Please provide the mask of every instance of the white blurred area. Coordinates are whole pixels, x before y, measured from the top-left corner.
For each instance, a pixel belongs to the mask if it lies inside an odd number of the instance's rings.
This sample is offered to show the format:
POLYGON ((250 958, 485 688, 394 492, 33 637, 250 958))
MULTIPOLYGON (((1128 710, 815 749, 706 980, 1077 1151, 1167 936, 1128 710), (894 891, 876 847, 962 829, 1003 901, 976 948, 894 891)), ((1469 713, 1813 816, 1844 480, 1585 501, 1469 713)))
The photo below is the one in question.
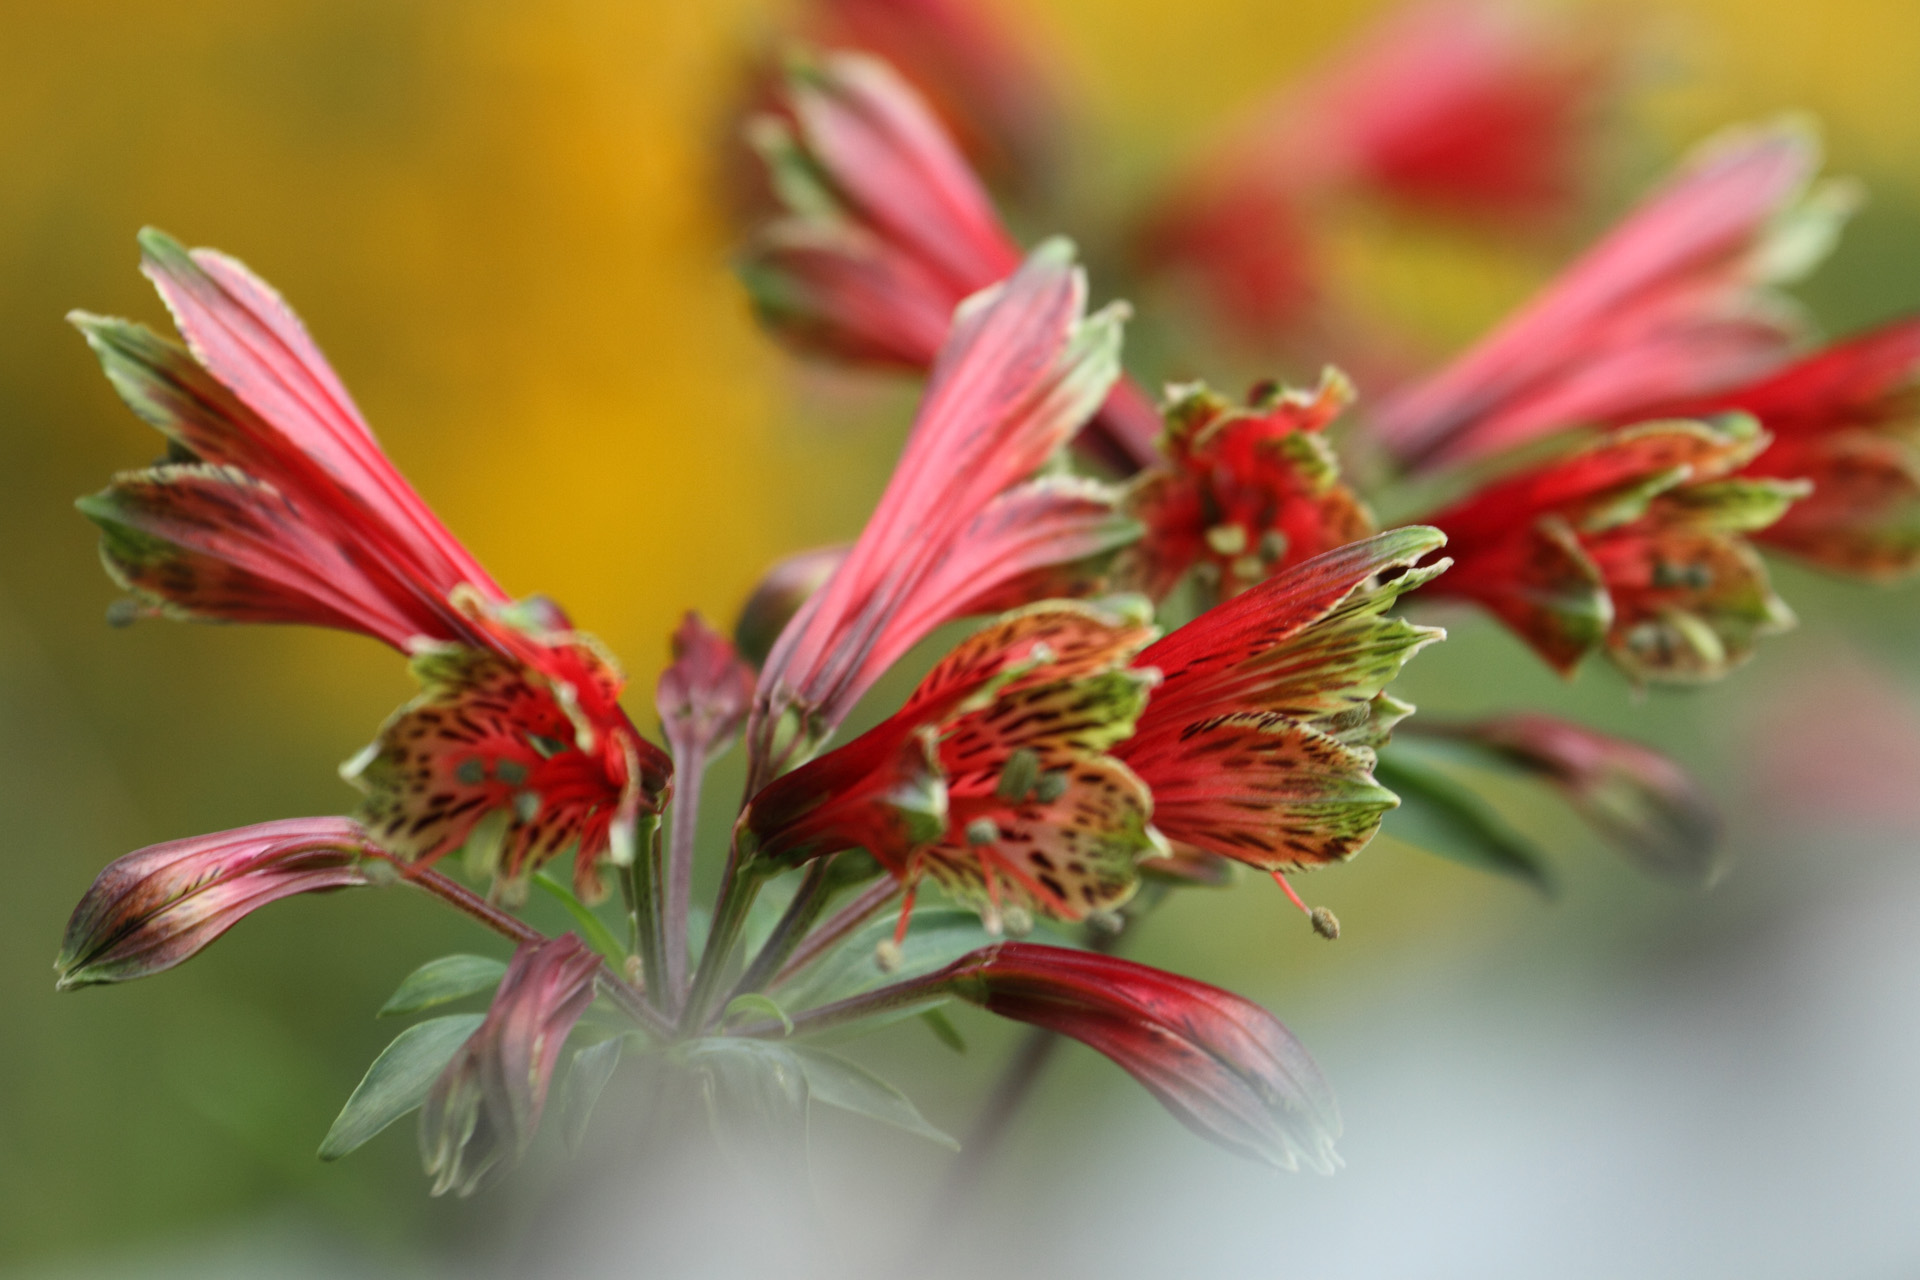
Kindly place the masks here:
MULTIPOLYGON (((926 1228, 947 1156, 837 1115, 819 1152, 816 1186, 724 1186, 708 1162, 654 1148, 567 1165, 547 1188, 535 1170, 492 1191, 501 1229, 456 1260, 427 1262, 346 1252, 294 1204, 276 1219, 154 1253, 18 1274, 36 1277, 533 1277, 673 1280, 736 1277, 1246 1277, 1582 1280, 1888 1278, 1920 1275, 1920 732, 1896 683, 1837 650, 1819 650, 1748 714, 1716 730, 1750 749, 1731 787, 1735 870, 1704 895, 1646 885, 1616 866, 1576 868, 1559 903, 1509 902, 1476 942, 1368 961, 1364 932, 1343 940, 1355 962, 1316 968, 1311 992, 1280 974, 1242 988, 1282 1013, 1313 1049, 1343 1103, 1345 1170, 1330 1178, 1267 1171, 1215 1149, 1182 1130, 1116 1069, 1075 1045, 1059 1058, 974 1208, 926 1228)), ((974 1100, 936 1079, 891 1072, 941 1125, 962 1131, 974 1100)), ((962 1073, 981 1080, 998 1042, 976 1043, 962 1073)), ((1375 850, 1373 876, 1392 876, 1396 851, 1375 850)), ((1519 891, 1486 881, 1486 896, 1516 899, 1519 891)))

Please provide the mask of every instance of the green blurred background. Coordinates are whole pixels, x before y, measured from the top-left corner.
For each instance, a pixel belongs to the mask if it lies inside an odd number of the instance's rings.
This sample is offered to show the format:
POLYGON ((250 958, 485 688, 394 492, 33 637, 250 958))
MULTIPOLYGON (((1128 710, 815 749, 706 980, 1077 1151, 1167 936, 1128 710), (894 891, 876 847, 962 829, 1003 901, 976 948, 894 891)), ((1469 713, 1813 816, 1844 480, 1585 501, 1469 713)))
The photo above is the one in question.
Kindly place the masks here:
MULTIPOLYGON (((911 395, 820 384, 757 334, 728 270, 715 160, 742 64, 780 12, 754 0, 94 3, 0 5, 0 423, 7 465, 0 572, 0 810, 7 815, 0 951, 0 1267, 25 1275, 383 1274, 523 1263, 568 1198, 554 1158, 473 1204, 429 1201, 405 1124, 335 1167, 310 1152, 390 1028, 370 1017, 403 973, 432 955, 491 944, 408 894, 366 893, 277 905, 180 970, 131 986, 56 997, 49 967, 67 912, 102 864, 140 844, 351 803, 333 770, 409 692, 402 663, 363 639, 295 631, 103 624, 110 591, 71 499, 157 452, 60 317, 73 306, 164 322, 135 264, 134 231, 147 222, 249 261, 300 309, 403 470, 511 591, 548 591, 625 657, 641 712, 681 609, 726 619, 770 558, 856 531, 898 446, 911 395)), ((1556 903, 1386 843, 1311 887, 1348 925, 1337 948, 1317 943, 1266 887, 1187 896, 1156 920, 1134 953, 1262 999, 1312 1045, 1346 1103, 1348 1172, 1330 1181, 1269 1176, 1189 1139, 1114 1069, 1076 1050, 1047 1084, 990 1188, 988 1221, 951 1254, 955 1270, 1218 1274, 1512 1275, 1913 1274, 1920 1268, 1920 1119, 1909 1083, 1920 1064, 1920 881, 1910 864, 1920 811, 1913 641, 1920 591, 1872 592, 1781 572, 1804 626, 1718 688, 1637 700, 1605 670, 1565 687, 1476 619, 1414 665, 1408 692, 1428 709, 1549 705, 1664 744, 1706 775, 1733 815, 1734 875, 1706 896, 1645 884, 1549 807, 1521 816, 1556 852, 1568 884, 1556 903)), ((1834 171, 1860 176, 1873 198, 1805 299, 1832 332, 1920 303, 1920 11, 1908 0, 1679 0, 1593 8, 1642 32, 1649 50, 1610 154, 1621 174, 1643 175, 1721 123, 1801 107, 1825 120, 1834 171)), ((1381 6, 1352 0, 1280 7, 1261 0, 1039 0, 1021 7, 1075 103, 1085 191, 1125 190, 1161 170, 1227 113, 1334 46, 1381 6)), ((1524 292, 1567 245, 1506 254, 1444 236, 1409 236, 1345 254, 1387 312, 1437 343, 1463 341, 1524 292)), ((941 1158, 856 1144, 822 1189, 830 1221, 909 1233, 941 1158)), ((949 1128, 963 1128, 1007 1033, 971 1019, 967 1058, 891 1032, 869 1053, 949 1128)), ((661 1263, 634 1231, 606 1274, 730 1274, 661 1263)))

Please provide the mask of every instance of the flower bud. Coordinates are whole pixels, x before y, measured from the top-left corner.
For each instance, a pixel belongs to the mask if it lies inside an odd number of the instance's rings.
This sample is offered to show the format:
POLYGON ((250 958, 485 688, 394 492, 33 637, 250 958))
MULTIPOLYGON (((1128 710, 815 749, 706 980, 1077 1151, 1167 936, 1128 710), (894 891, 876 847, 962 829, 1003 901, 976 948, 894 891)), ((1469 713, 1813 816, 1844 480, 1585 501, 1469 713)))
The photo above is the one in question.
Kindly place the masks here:
POLYGON ((660 676, 655 702, 666 738, 678 756, 686 759, 710 757, 740 729, 753 698, 754 672, 736 653, 734 646, 696 614, 689 611, 672 637, 673 662, 660 676))
POLYGON ((801 551, 776 562, 760 581, 742 609, 734 630, 734 643, 741 657, 756 666, 761 665, 781 632, 811 596, 825 583, 849 552, 846 546, 832 546, 801 551))
POLYGON ((120 858, 102 872, 72 912, 56 965, 59 989, 127 980, 166 970, 192 956, 256 908, 294 894, 368 884, 357 862, 368 846, 361 826, 346 818, 321 817, 277 821, 151 846, 120 858))
POLYGON ((1336 1105, 1316 1065, 1295 1038, 1264 1009, 1221 989, 1114 957, 1030 943, 1005 942, 971 953, 948 968, 954 994, 998 1014, 1070 1036, 1101 1052, 1131 1074, 1189 1129, 1228 1149, 1283 1168, 1309 1167, 1328 1173, 1339 1163, 1332 1147, 1341 1127, 1336 1105))
POLYGON ((419 1138, 424 1163, 436 1196, 451 1190, 465 1198, 521 1156, 537 1130, 554 1070, 568 1034, 592 1002, 599 958, 572 933, 517 949, 486 1017, 436 1080, 421 1110, 419 1138))

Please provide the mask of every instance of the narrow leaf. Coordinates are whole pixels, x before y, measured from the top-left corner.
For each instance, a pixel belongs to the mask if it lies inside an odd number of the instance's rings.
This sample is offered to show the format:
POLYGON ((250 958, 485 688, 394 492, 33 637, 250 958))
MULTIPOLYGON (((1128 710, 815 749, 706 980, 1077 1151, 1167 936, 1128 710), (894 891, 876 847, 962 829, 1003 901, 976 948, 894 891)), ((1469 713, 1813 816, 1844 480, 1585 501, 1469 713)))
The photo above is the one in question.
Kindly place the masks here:
POLYGON ((583 939, 597 951, 618 964, 626 959, 627 951, 602 920, 567 887, 543 871, 533 877, 534 883, 560 903, 579 927, 583 939))
POLYGON ((1383 828, 1389 836, 1460 864, 1519 880, 1550 897, 1556 889, 1555 877, 1540 848, 1511 828, 1499 814, 1472 790, 1435 767, 1399 748, 1380 758, 1373 773, 1380 782, 1400 795, 1402 804, 1388 815, 1383 828))
POLYGON ((482 1022, 484 1015, 477 1013, 445 1016, 424 1021, 402 1031, 373 1062, 329 1130, 317 1153, 322 1160, 335 1160, 362 1145, 394 1121, 421 1105, 437 1076, 482 1022))
POLYGON ((376 1015, 382 1017, 410 1014, 496 988, 506 969, 505 963, 493 958, 468 954, 454 954, 428 961, 409 975, 376 1015))
POLYGON ((737 1014, 757 1013, 778 1020, 782 1025, 786 1034, 791 1035, 793 1031, 792 1020, 778 1002, 762 993, 747 993, 736 997, 727 1004, 722 1020, 730 1020, 737 1014))
POLYGON ((791 1046, 755 1040, 710 1038, 688 1046, 687 1061, 701 1076, 713 1133, 726 1159, 744 1174, 803 1180, 807 1177, 806 1116, 807 1078, 791 1046))
POLYGON ((959 1030, 941 1008, 936 1006, 922 1011, 919 1016, 942 1043, 955 1052, 963 1054, 967 1052, 967 1045, 959 1030))
POLYGON ((861 1067, 837 1055, 812 1047, 798 1046, 792 1051, 804 1072, 811 1100, 867 1117, 956 1151, 960 1144, 949 1135, 928 1123, 909 1099, 897 1089, 861 1067))
POLYGON ((624 1036, 616 1036, 576 1051, 572 1057, 567 1082, 562 1128, 570 1150, 577 1153, 585 1138, 593 1112, 620 1059, 624 1042, 624 1036))

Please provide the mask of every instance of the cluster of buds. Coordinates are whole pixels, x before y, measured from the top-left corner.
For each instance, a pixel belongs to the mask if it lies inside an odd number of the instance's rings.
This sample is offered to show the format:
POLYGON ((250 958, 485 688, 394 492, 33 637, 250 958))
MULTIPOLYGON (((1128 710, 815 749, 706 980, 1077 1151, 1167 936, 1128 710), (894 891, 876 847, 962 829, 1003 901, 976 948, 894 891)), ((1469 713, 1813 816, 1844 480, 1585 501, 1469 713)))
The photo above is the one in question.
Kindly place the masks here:
MULTIPOLYGON (((127 980, 179 964, 254 909, 294 893, 410 885, 511 942, 510 962, 449 956, 407 979, 389 1012, 491 994, 486 1014, 442 1014, 402 1032, 349 1101, 322 1153, 339 1156, 413 1108, 434 1190, 472 1193, 528 1149, 570 1038, 580 1126, 620 1057, 701 1078, 715 1107, 826 1102, 939 1136, 898 1093, 811 1041, 954 999, 1082 1041, 1130 1072, 1185 1125, 1230 1150, 1284 1167, 1333 1168, 1339 1115, 1312 1059, 1268 1012, 1218 988, 1108 955, 1114 928, 1180 885, 1223 883, 1242 864, 1272 877, 1304 911, 1287 877, 1354 857, 1404 802, 1475 812, 1407 755, 1422 741, 1458 744, 1538 778, 1649 870, 1699 880, 1716 871, 1713 810, 1683 771, 1651 749, 1531 712, 1450 724, 1396 743, 1411 707, 1388 691, 1406 661, 1445 634, 1401 612, 1446 597, 1487 609, 1562 673, 1602 651, 1636 683, 1717 680, 1790 622, 1759 548, 1882 580, 1920 563, 1920 471, 1910 455, 1920 324, 1910 320, 1813 352, 1776 292, 1830 242, 1847 189, 1813 182, 1818 152, 1798 125, 1746 130, 1715 142, 1487 340, 1348 423, 1355 387, 1332 369, 1309 391, 1264 382, 1240 405, 1193 381, 1171 387, 1161 411, 1122 370, 1123 304, 1088 313, 1089 283, 1068 240, 1018 246, 972 161, 1013 176, 1055 132, 1016 108, 1050 101, 1007 36, 959 0, 822 0, 804 21, 830 48, 800 55, 749 126, 781 206, 749 235, 741 272, 771 330, 801 352, 925 373, 925 388, 893 477, 857 540, 775 565, 727 635, 689 614, 655 694, 663 749, 623 711, 620 665, 553 602, 502 590, 396 472, 313 341, 279 296, 235 260, 145 233, 145 261, 185 345, 124 321, 74 316, 124 400, 169 439, 168 459, 80 502, 127 597, 118 615, 331 626, 368 635, 405 654, 422 689, 342 771, 364 795, 353 814, 278 822, 148 847, 108 866, 74 912, 58 962, 62 987, 127 980), (748 775, 703 936, 692 899, 704 773, 738 739, 748 775), (852 707, 942 626, 974 622, 891 716, 835 745, 852 707), (561 901, 577 928, 548 937, 518 911, 533 887, 561 901), (769 930, 746 929, 757 896, 777 880, 792 892, 769 930), (1383 523, 1374 512, 1414 510, 1402 483, 1437 504, 1423 519, 1383 523)), ((1306 88, 1293 91, 1237 170, 1264 182, 1251 197, 1212 188, 1213 214, 1156 214, 1183 261, 1230 280, 1260 244, 1233 201, 1280 208, 1315 192, 1368 186, 1415 203, 1520 214, 1566 199, 1572 126, 1605 78, 1605 52, 1518 34, 1452 2, 1424 7, 1306 88), (1218 215, 1236 236, 1194 234, 1218 215)))

